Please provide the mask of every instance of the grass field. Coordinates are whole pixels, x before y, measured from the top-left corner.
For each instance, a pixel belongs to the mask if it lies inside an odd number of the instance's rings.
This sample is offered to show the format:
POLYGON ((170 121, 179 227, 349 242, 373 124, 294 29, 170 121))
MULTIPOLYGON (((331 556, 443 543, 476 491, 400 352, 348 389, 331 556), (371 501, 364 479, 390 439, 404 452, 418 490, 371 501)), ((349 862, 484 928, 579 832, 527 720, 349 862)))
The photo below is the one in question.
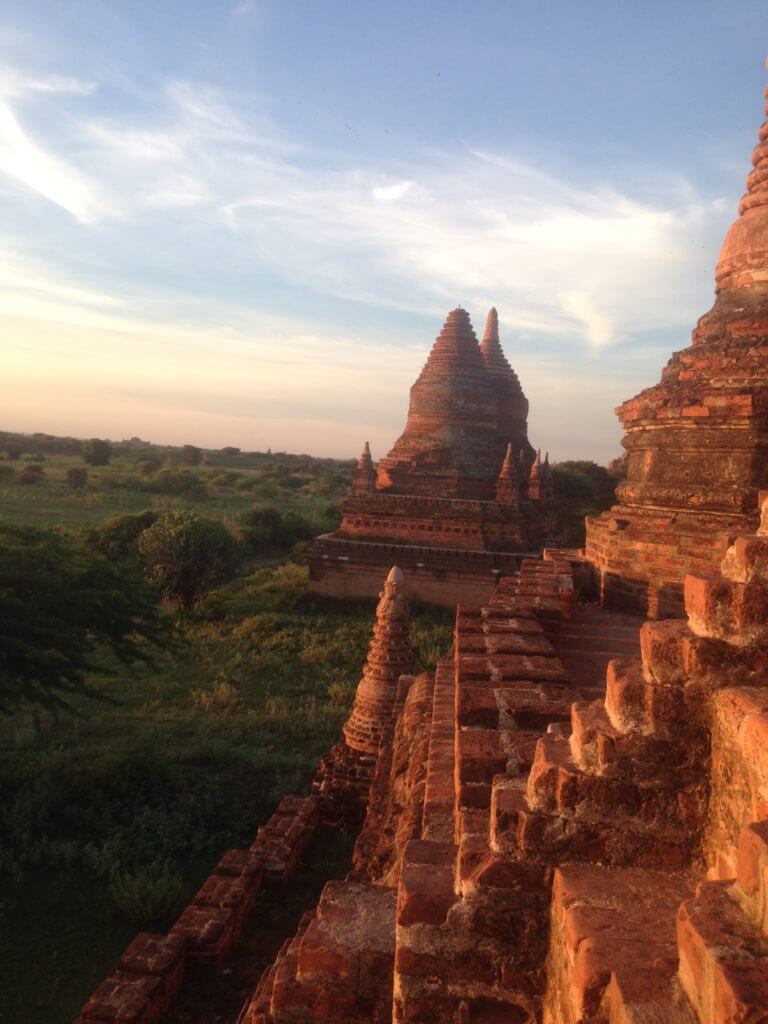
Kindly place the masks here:
POLYGON ((290 471, 276 456, 272 467, 245 466, 233 459, 234 465, 187 467, 182 468, 202 483, 206 491, 205 496, 197 499, 149 490, 158 477, 141 477, 136 473, 137 457, 120 456, 103 467, 87 467, 88 483, 84 489, 74 489, 67 482, 67 470, 85 465, 80 456, 56 455, 46 457, 41 464, 45 477, 35 484, 17 483, 18 477, 28 461, 11 464, 0 461, 0 467, 14 471, 11 480, 0 471, 0 518, 10 523, 39 526, 78 527, 99 522, 108 517, 138 512, 147 508, 190 507, 209 517, 219 519, 232 528, 236 527, 243 513, 255 505, 270 505, 311 518, 321 516, 328 506, 338 504, 346 494, 351 467, 340 462, 336 471, 318 470, 315 475, 290 471))
MULTIPOLYGON (((129 672, 107 661, 91 681, 101 700, 77 698, 70 713, 34 717, 25 711, 0 719, 0 931, 11 939, 0 944, 0 1023, 68 1024, 130 938, 141 929, 166 929, 226 848, 247 845, 285 792, 306 792, 319 757, 338 739, 361 672, 372 628, 373 603, 329 603, 308 595, 306 568, 290 560, 245 573, 214 592, 190 615, 169 614, 174 622, 174 646, 158 655, 155 665, 129 672)), ((87 489, 78 492, 65 483, 67 469, 83 461, 59 455, 44 460, 45 479, 29 486, 0 480, 0 515, 10 521, 76 529, 114 515, 167 503, 190 505, 233 526, 270 489, 272 505, 318 519, 345 491, 349 467, 274 467, 228 469, 242 475, 222 481, 222 467, 204 466, 190 470, 205 483, 205 495, 195 501, 115 485, 136 472, 128 458, 91 472, 87 489)), ((341 836, 316 848, 291 896, 265 895, 259 923, 246 938, 250 962, 266 961, 330 873, 344 874, 351 839, 341 836)), ((451 644, 451 615, 433 610, 414 608, 413 635, 418 669, 432 664, 451 644)))

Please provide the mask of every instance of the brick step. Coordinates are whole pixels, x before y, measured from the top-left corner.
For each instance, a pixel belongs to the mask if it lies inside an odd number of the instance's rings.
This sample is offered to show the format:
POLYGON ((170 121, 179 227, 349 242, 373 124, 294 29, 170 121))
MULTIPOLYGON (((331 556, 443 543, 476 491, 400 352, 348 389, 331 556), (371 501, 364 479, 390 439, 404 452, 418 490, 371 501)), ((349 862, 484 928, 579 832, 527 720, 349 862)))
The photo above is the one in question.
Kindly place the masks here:
POLYGON ((527 778, 501 775, 495 778, 492 788, 489 839, 491 850, 508 855, 562 860, 597 860, 614 864, 634 864, 640 867, 655 867, 662 864, 679 868, 688 863, 694 850, 690 830, 675 824, 667 825, 626 816, 617 821, 616 816, 570 817, 534 809, 527 802, 527 778))
POLYGON ((618 731, 628 734, 652 735, 666 738, 675 735, 686 713, 686 708, 682 686, 648 680, 640 658, 612 660, 608 666, 606 676, 605 707, 610 723, 618 731))
POLYGON ((623 734, 612 725, 603 700, 597 700, 592 702, 575 702, 571 708, 571 734, 569 742, 571 755, 574 763, 580 770, 599 774, 609 772, 616 762, 617 754, 623 734))
POLYGON ((699 885, 694 896, 686 900, 679 909, 677 923, 681 984, 693 1006, 700 1024, 766 1024, 768 1020, 768 937, 756 927, 750 918, 741 887, 737 881, 707 881, 699 885))
MULTIPOLYGON (((675 849, 691 845, 682 838, 686 826, 699 821, 702 813, 701 794, 693 782, 681 774, 681 761, 685 752, 669 744, 641 738, 636 749, 634 739, 620 737, 620 747, 615 751, 617 771, 603 774, 580 768, 574 761, 569 741, 551 732, 538 740, 526 790, 526 800, 531 811, 582 824, 598 834, 637 828, 650 836, 650 832, 665 833, 673 837, 680 833, 674 842, 675 849)), ((688 827, 689 840, 694 836, 688 827)))
POLYGON ((675 921, 679 904, 692 893, 694 883, 687 873, 634 868, 613 869, 591 865, 558 867, 553 883, 550 949, 544 1024, 641 1024, 692 1024, 692 1013, 676 981, 678 958, 675 921))
POLYGON ((559 735, 547 734, 539 740, 528 781, 527 800, 533 810, 555 813, 568 817, 576 816, 590 818, 612 816, 624 818, 637 816, 641 806, 641 794, 638 787, 630 783, 580 770, 572 756, 570 742, 559 735))

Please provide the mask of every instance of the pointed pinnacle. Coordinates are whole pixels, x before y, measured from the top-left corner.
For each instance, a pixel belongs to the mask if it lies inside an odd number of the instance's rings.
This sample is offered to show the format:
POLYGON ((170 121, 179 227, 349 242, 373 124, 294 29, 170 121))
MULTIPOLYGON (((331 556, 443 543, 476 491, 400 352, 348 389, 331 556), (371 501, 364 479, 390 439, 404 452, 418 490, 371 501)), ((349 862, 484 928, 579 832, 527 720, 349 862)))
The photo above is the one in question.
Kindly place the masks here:
POLYGON ((498 315, 496 308, 492 307, 488 313, 487 316, 483 341, 492 341, 499 342, 498 315))

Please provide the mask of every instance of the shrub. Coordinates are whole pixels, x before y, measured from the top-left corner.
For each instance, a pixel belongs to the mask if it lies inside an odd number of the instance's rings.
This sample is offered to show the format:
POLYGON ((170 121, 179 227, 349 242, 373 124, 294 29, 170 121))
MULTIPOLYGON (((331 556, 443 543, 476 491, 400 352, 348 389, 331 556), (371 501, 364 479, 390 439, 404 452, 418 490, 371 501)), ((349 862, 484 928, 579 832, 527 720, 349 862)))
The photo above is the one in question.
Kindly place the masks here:
POLYGON ((136 469, 139 474, 144 477, 152 476, 160 467, 161 464, 159 460, 153 457, 149 457, 139 460, 136 464, 136 469))
POLYGON ((108 464, 112 456, 113 452, 112 446, 108 441, 94 438, 84 441, 82 452, 84 461, 91 466, 103 466, 108 464))
POLYGON ((88 530, 85 535, 86 546, 112 560, 116 560, 134 557, 138 554, 138 537, 158 520, 158 513, 152 510, 146 510, 139 513, 108 518, 97 526, 88 530))
POLYGON ((202 464, 203 460, 203 453, 201 449, 191 444, 187 444, 182 447, 180 460, 182 465, 187 466, 198 466, 202 464))
POLYGON ((0 466, 0 481, 4 481, 9 482, 14 479, 16 475, 14 467, 9 464, 2 463, 0 466))
POLYGON ((232 575, 239 559, 239 550, 234 538, 220 522, 205 519, 190 510, 165 513, 150 527, 141 534, 138 541, 139 552, 144 562, 147 577, 159 585, 165 597, 178 600, 181 609, 189 609, 215 584, 228 578, 232 575))
POLYGON ((222 488, 232 488, 242 477, 242 473, 238 471, 227 471, 217 473, 211 478, 211 482, 214 486, 222 488))
POLYGON ((167 468, 158 472, 146 489, 156 493, 189 498, 195 500, 204 500, 207 496, 207 489, 199 477, 187 470, 177 471, 167 468))
POLYGON ((37 483, 45 477, 44 469, 39 464, 28 464, 21 469, 17 476, 17 482, 24 485, 32 485, 37 483))
POLYGON ((82 488, 86 486, 88 481, 88 471, 82 467, 71 467, 67 472, 66 480, 69 486, 76 489, 82 488))
POLYGON ((136 867, 114 873, 109 883, 109 891, 119 911, 126 921, 139 926, 161 925, 179 910, 185 887, 182 875, 170 864, 166 862, 136 867))
POLYGON ((242 516, 240 536, 252 551, 259 553, 288 551, 299 541, 312 539, 316 531, 312 524, 305 518, 294 513, 282 513, 272 506, 250 509, 242 516))
POLYGON ((226 679, 218 679, 209 690, 197 689, 192 691, 190 695, 190 701, 194 707, 206 712, 220 711, 229 712, 237 710, 243 705, 235 685, 226 679))

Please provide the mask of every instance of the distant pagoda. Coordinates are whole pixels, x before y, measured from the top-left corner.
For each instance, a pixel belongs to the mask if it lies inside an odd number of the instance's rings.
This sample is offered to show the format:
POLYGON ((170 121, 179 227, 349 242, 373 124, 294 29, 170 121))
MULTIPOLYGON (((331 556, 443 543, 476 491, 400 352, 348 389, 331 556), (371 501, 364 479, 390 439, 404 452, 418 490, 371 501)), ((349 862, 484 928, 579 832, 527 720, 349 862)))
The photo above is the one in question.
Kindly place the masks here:
POLYGON ((483 343, 479 345, 466 310, 457 307, 449 315, 412 390, 406 427, 388 454, 374 466, 367 442, 360 458, 349 495, 342 506, 342 524, 335 533, 318 538, 310 554, 311 587, 330 596, 374 596, 383 567, 397 563, 405 573, 411 595, 436 603, 451 605, 457 600, 480 601, 488 597, 500 572, 515 571, 521 555, 540 549, 551 515, 551 477, 527 437, 528 400, 500 345, 497 310, 489 311, 483 343))
POLYGON ((693 332, 691 346, 674 354, 662 373, 662 380, 616 409, 626 433, 623 444, 628 453, 628 477, 617 489, 618 505, 587 523, 587 555, 599 572, 603 602, 660 617, 682 615, 682 582, 687 571, 714 571, 723 555, 725 533, 754 533, 758 519, 758 490, 768 488, 768 120, 761 128, 738 218, 727 233, 716 271, 716 301, 711 311, 701 318, 693 332))

